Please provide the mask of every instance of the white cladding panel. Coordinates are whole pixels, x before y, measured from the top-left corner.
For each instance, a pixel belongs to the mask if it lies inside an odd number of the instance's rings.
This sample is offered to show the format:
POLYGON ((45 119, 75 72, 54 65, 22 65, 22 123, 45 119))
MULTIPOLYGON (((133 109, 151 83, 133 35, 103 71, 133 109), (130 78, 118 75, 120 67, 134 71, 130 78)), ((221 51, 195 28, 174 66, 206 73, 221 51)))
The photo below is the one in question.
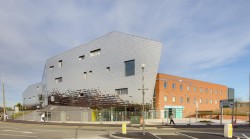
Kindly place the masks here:
POLYGON ((145 93, 145 102, 150 103, 153 97, 153 95, 160 57, 162 44, 159 42, 148 39, 119 32, 112 32, 103 36, 84 45, 79 46, 75 48, 53 57, 47 60, 42 83, 46 86, 46 92, 50 93, 54 90, 61 92, 65 92, 68 90, 74 91, 80 89, 98 89, 105 94, 116 94, 115 89, 124 88, 128 88, 128 95, 122 95, 121 97, 125 100, 135 103, 142 103, 142 92, 137 90, 142 87, 142 70, 141 63, 146 65, 144 72, 144 86, 148 89, 145 93), (135 75, 131 76, 125 76, 125 66, 124 62, 130 60, 135 60, 135 75), (90 57, 90 52, 97 49, 101 49, 100 55, 90 57), (56 82, 54 78, 62 77, 62 82, 56 82), (62 59, 62 67, 58 67, 58 61, 62 59), (87 72, 87 80, 84 80, 83 72, 87 72), (85 59, 79 60, 79 56, 81 56, 85 54, 85 59), (110 66, 110 71, 105 70, 110 66), (90 70, 93 73, 90 75, 90 70), (51 69, 49 68, 55 66, 51 69))

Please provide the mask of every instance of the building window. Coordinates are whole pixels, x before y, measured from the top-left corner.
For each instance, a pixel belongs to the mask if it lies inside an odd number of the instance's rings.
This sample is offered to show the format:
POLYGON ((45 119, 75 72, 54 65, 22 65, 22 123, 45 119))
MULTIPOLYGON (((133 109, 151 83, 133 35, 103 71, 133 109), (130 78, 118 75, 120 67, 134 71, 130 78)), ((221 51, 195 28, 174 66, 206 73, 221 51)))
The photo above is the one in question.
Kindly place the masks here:
POLYGON ((80 57, 79 55, 79 60, 83 60, 85 57, 85 55, 81 55, 80 57))
POLYGON ((116 94, 119 95, 127 95, 128 93, 128 88, 121 88, 119 89, 115 89, 116 94))
POLYGON ((167 102, 167 96, 164 96, 164 102, 167 102))
POLYGON ((200 88, 200 92, 203 92, 202 88, 200 88))
POLYGON ((183 87, 184 86, 180 85, 180 89, 182 92, 183 88, 183 87))
POLYGON ((210 104, 214 103, 213 102, 212 98, 210 101, 210 104))
POLYGON ((60 60, 58 62, 58 67, 62 67, 62 62, 64 61, 60 60))
POLYGON ((167 86, 167 82, 164 82, 164 87, 166 90, 167 86))
POLYGON ((89 75, 92 75, 92 71, 89 71, 89 75))
POLYGON ((55 66, 50 66, 49 69, 53 69, 54 67, 55 66))
POLYGON ((59 78, 55 78, 56 83, 62 82, 62 77, 57 77, 59 78))
POLYGON ((183 101, 183 97, 180 97, 180 103, 184 102, 183 101))
POLYGON ((110 67, 106 67, 106 71, 110 71, 110 67))
POLYGON ((220 95, 222 95, 222 91, 220 89, 220 95))
POLYGON ((214 93, 213 92, 212 88, 210 91, 210 94, 214 93))
POLYGON ((95 49, 97 50, 90 51, 90 57, 93 57, 101 54, 101 49, 95 49))
POLYGON ((196 103, 196 98, 194 98, 194 103, 196 103))
POLYGON ((202 99, 200 97, 200 102, 199 100, 200 104, 202 103, 202 99))
POLYGON ((125 63, 125 76, 128 76, 135 75, 135 60, 131 60, 123 62, 125 63))
POLYGON ((83 77, 86 81, 87 79, 87 72, 84 72, 83 75, 83 77))
POLYGON ((190 86, 188 84, 187 89, 187 91, 190 91, 190 86))
POLYGON ((175 83, 172 83, 172 89, 175 89, 175 83))
POLYGON ((214 90, 214 93, 217 94, 217 90, 214 90))
POLYGON ((194 92, 196 92, 196 87, 194 87, 194 92))
POLYGON ((205 92, 208 92, 208 89, 206 87, 205 92))
POLYGON ((176 97, 172 97, 172 102, 176 102, 176 97))
POLYGON ((37 88, 38 91, 40 89, 38 85, 37 88))
POLYGON ((219 103, 217 102, 219 101, 215 100, 215 104, 219 103))
POLYGON ((190 102, 190 98, 188 96, 187 98, 187 103, 189 103, 190 102))

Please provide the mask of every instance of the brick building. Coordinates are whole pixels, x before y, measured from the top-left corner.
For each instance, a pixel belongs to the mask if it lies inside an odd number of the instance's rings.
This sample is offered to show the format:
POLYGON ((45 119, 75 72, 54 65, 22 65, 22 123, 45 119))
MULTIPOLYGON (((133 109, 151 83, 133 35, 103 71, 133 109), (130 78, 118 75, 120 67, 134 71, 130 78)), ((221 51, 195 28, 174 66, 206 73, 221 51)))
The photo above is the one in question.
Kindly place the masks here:
POLYGON ((173 114, 175 118, 180 118, 195 114, 196 108, 198 105, 198 111, 210 111, 214 110, 219 109, 219 104, 220 100, 228 98, 228 87, 223 85, 190 79, 171 75, 158 73, 156 78, 155 95, 155 106, 156 110, 161 111, 160 118, 166 118, 169 114, 173 114))

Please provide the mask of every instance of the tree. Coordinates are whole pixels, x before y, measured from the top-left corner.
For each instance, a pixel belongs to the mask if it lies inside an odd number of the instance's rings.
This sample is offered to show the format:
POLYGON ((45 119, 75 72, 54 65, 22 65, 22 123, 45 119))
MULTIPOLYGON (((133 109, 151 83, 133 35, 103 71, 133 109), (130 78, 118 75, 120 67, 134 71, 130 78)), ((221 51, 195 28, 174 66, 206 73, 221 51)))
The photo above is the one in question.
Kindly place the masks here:
POLYGON ((20 110, 24 109, 23 108, 22 104, 20 102, 18 103, 14 106, 19 108, 19 110, 20 110))

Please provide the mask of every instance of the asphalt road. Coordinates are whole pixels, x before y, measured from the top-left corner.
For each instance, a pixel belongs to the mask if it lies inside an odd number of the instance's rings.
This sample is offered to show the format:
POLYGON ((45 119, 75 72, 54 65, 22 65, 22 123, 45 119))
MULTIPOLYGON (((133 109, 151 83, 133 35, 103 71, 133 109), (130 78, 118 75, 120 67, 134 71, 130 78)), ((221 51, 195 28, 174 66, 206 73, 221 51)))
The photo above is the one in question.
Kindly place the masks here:
MULTIPOLYGON (((0 122, 0 139, 112 139, 108 134, 114 134, 122 131, 120 127, 108 127, 100 126, 102 127, 94 126, 72 126, 54 125, 36 124, 14 123, 8 123, 0 122)), ((145 130, 157 136, 162 139, 184 139, 189 138, 188 136, 195 138, 210 139, 208 138, 218 139, 223 138, 223 128, 161 128, 159 129, 151 127, 153 128, 148 128, 145 130), (204 132, 210 133, 214 133, 218 135, 205 134, 204 132)), ((238 137, 247 139, 250 138, 250 130, 249 126, 244 128, 234 128, 234 136, 238 136, 238 137)), ((128 133, 135 132, 143 132, 138 128, 128 128, 128 133)), ((146 138, 142 136, 138 136, 138 138, 146 138)))
POLYGON ((64 127, 49 125, 44 125, 24 124, 16 124, 10 123, 4 124, 6 123, 0 123, 0 139, 109 139, 109 135, 107 130, 103 129, 95 130, 87 130, 83 128, 77 127, 64 127))

